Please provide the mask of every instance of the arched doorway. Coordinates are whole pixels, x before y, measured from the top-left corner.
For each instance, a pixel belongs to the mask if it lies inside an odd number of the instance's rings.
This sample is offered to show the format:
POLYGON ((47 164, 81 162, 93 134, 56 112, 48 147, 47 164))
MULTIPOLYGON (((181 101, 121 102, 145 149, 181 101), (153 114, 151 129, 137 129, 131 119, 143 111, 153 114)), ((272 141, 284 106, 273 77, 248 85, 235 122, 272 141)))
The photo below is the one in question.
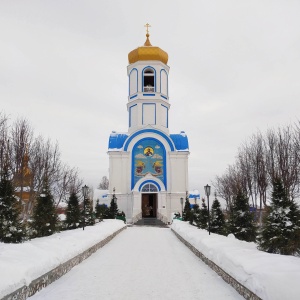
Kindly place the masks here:
POLYGON ((143 187, 141 191, 142 193, 141 195, 142 199, 141 203, 142 215, 143 218, 156 218, 157 216, 157 195, 158 191, 157 187, 154 184, 148 183, 143 186, 143 187))

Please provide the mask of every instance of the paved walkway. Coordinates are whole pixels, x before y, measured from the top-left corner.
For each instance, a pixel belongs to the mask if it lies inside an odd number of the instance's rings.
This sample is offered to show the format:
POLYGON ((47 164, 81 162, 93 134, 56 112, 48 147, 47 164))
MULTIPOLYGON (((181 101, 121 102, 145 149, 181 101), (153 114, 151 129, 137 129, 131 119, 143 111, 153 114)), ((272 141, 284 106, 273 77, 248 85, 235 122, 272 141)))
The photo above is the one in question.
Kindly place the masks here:
POLYGON ((109 243, 57 281, 29 299, 37 299, 92 300, 96 299, 107 300, 127 300, 186 299, 191 300, 196 299, 211 300, 243 299, 232 287, 228 285, 176 238, 169 228, 149 227, 132 226, 121 233, 109 243))

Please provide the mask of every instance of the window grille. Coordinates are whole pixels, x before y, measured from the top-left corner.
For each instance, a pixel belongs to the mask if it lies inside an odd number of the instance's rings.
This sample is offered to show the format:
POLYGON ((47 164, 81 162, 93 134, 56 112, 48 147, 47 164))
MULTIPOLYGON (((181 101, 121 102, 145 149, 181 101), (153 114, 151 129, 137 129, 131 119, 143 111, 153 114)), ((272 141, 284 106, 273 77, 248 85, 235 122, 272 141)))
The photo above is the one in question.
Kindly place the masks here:
POLYGON ((142 192, 147 193, 145 192, 150 193, 148 192, 153 193, 159 192, 158 191, 157 187, 153 184, 147 184, 143 186, 142 191, 142 192))

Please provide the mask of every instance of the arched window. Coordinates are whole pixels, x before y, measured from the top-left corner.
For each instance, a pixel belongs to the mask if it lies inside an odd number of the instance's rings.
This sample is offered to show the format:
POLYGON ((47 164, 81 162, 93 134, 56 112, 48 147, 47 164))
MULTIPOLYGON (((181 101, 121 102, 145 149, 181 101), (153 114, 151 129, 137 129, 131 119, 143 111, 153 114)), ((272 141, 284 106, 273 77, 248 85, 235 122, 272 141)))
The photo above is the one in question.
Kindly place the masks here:
POLYGON ((153 69, 151 68, 146 68, 143 73, 143 92, 155 92, 155 74, 153 69))
POLYGON ((142 189, 142 192, 145 193, 157 193, 158 191, 157 187, 153 184, 152 184, 148 183, 150 184, 145 184, 142 189))
POLYGON ((138 92, 138 72, 136 68, 135 68, 131 70, 129 76, 129 95, 131 95, 138 92))
POLYGON ((168 75, 166 71, 167 70, 162 69, 160 72, 160 92, 165 95, 168 96, 168 75))

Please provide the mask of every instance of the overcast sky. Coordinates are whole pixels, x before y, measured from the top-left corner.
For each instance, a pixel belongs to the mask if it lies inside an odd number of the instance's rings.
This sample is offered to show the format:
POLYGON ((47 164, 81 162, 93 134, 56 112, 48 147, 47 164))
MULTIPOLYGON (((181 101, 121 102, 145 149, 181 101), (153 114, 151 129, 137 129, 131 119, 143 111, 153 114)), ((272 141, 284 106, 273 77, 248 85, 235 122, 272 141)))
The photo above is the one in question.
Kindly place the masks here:
POLYGON ((152 45, 160 47, 169 54, 170 133, 178 133, 183 130, 188 134, 190 148, 189 167, 190 190, 199 189, 203 196, 203 186, 213 181, 216 175, 222 175, 229 164, 233 163, 239 146, 258 130, 264 132, 269 128, 288 125, 299 120, 300 102, 300 0, 247 0, 186 1, 167 0, 70 1, 64 0, 0 0, 0 109, 14 120, 18 117, 27 117, 37 133, 59 142, 63 161, 79 169, 86 184, 96 186, 104 175, 108 176, 109 162, 107 152, 109 134, 112 130, 123 132, 128 130, 127 96, 128 90, 127 66, 129 52, 145 42, 145 23, 151 23, 150 40, 152 45))

